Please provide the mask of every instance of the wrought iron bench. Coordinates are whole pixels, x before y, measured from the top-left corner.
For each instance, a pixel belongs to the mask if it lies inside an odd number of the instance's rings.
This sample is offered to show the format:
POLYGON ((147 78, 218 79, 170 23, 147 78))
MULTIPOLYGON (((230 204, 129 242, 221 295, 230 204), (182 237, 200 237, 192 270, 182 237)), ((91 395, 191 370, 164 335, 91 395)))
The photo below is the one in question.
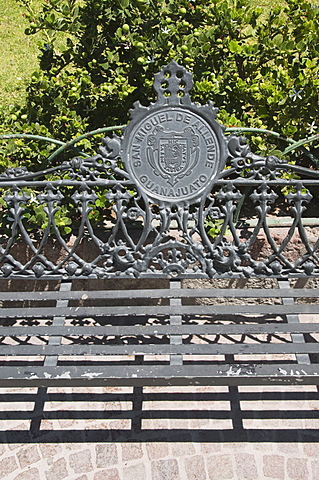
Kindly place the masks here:
POLYGON ((192 76, 182 67, 172 61, 155 76, 154 87, 158 95, 156 103, 144 108, 138 101, 130 113, 132 118, 122 137, 106 138, 97 155, 91 158, 76 158, 41 172, 32 173, 23 169, 10 169, 0 176, 1 196, 1 347, 0 386, 13 386, 182 385, 215 384, 219 385, 319 383, 318 347, 319 309, 317 294, 319 267, 317 230, 308 227, 305 220, 317 206, 319 172, 288 163, 272 156, 266 158, 253 154, 242 136, 226 136, 223 128, 216 120, 216 110, 212 103, 201 107, 191 102, 192 76), (272 226, 280 210, 286 226, 278 230, 272 226), (43 224, 40 230, 31 229, 34 219, 43 224), (72 232, 68 222, 68 212, 72 212, 72 232))

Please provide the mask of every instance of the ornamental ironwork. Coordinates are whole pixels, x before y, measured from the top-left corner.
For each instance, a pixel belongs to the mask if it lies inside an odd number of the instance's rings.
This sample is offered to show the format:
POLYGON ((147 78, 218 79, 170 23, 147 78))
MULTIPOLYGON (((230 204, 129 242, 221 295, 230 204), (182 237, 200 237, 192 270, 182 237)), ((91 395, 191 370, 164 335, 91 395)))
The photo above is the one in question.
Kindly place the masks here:
POLYGON ((227 156, 226 143, 222 127, 216 120, 217 111, 212 103, 203 107, 193 104, 190 99, 189 92, 193 84, 191 75, 184 68, 173 61, 170 65, 162 69, 155 77, 154 87, 158 95, 157 102, 146 108, 137 102, 131 112, 132 119, 125 131, 122 143, 123 159, 128 172, 144 197, 161 204, 182 203, 199 200, 208 193, 224 166, 227 156))
POLYGON ((105 278, 114 276, 223 277, 281 277, 319 274, 318 241, 315 232, 307 227, 305 217, 316 215, 319 173, 315 170, 298 166, 272 156, 262 157, 252 152, 244 137, 236 135, 225 135, 225 128, 216 121, 217 109, 211 101, 206 106, 191 102, 192 75, 173 61, 155 75, 154 86, 158 96, 157 101, 146 108, 137 101, 131 111, 131 119, 122 136, 115 135, 105 138, 96 155, 90 158, 76 158, 41 172, 32 172, 24 168, 10 168, 0 176, 1 200, 0 275, 7 278, 72 278, 76 277, 105 278), (278 231, 272 227, 278 215, 284 217, 285 227, 278 231))

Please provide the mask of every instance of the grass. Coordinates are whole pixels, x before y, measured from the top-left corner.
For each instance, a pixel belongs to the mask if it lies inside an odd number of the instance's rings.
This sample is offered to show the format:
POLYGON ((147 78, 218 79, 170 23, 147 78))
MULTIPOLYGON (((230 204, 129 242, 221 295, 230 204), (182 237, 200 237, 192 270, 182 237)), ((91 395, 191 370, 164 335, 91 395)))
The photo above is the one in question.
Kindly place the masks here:
MULTIPOLYGON (((32 74, 38 67, 38 61, 37 57, 39 53, 37 43, 38 39, 38 35, 33 35, 27 36, 24 32, 29 23, 23 16, 24 8, 19 5, 16 0, 0 0, 0 43, 1 47, 0 62, 0 105, 20 104, 24 101, 26 94, 26 87, 32 74)), ((266 10, 276 3, 275 0, 263 0, 258 4, 266 10)), ((33 6, 41 5, 42 0, 33 0, 33 6)), ((258 0, 251 0, 253 5, 258 0)))
POLYGON ((25 97, 25 89, 32 72, 37 69, 37 61, 38 51, 36 35, 30 36, 25 35, 24 30, 28 26, 28 22, 23 16, 23 8, 14 0, 0 0, 0 42, 1 46, 0 63, 0 105, 7 105, 22 102, 25 97))

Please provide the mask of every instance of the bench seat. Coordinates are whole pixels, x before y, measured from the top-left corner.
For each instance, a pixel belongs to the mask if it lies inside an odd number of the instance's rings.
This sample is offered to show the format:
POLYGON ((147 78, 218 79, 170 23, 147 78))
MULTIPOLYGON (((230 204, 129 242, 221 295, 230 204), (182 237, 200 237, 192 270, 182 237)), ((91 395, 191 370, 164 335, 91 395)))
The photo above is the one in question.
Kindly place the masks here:
POLYGON ((45 280, 37 280, 43 283, 42 291, 1 291, 2 301, 0 335, 1 340, 0 375, 0 387, 34 386, 41 387, 57 386, 192 385, 228 385, 319 384, 319 321, 318 288, 287 288, 288 281, 278 280, 278 288, 218 288, 218 281, 214 281, 214 288, 202 280, 203 288, 192 288, 176 280, 166 280, 167 287, 147 288, 149 281, 139 281, 138 289, 134 279, 124 281, 114 280, 62 282, 49 291, 45 280))

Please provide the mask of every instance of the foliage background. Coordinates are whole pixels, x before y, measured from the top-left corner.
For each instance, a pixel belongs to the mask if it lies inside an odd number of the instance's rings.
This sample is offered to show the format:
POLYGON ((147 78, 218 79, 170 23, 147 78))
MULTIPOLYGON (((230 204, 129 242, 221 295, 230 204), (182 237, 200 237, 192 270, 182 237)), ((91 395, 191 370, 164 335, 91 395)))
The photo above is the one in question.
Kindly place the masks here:
MULTIPOLYGON (((228 127, 250 127, 271 129, 296 140, 315 134, 319 123, 318 113, 319 57, 319 8, 306 0, 290 0, 267 11, 252 4, 247 0, 157 0, 47 0, 43 3, 19 0, 27 21, 26 38, 37 38, 39 50, 38 66, 29 79, 25 98, 4 106, 0 112, 1 133, 31 133, 67 141, 87 131, 106 126, 123 124, 128 121, 130 108, 137 99, 146 104, 155 99, 152 87, 154 74, 172 59, 186 66, 194 75, 195 84, 192 99, 204 104, 211 98, 219 108, 219 121, 228 127)), ((13 139, 0 144, 0 169, 19 165, 34 169, 42 167, 54 147, 46 143, 13 139)), ((278 143, 270 142, 257 133, 250 140, 257 153, 278 153, 278 143)), ((83 140, 79 146, 92 154, 101 138, 83 140)), ((310 149, 313 155, 317 155, 316 143, 310 149)), ((309 158, 302 153, 302 162, 309 163, 309 158)))

